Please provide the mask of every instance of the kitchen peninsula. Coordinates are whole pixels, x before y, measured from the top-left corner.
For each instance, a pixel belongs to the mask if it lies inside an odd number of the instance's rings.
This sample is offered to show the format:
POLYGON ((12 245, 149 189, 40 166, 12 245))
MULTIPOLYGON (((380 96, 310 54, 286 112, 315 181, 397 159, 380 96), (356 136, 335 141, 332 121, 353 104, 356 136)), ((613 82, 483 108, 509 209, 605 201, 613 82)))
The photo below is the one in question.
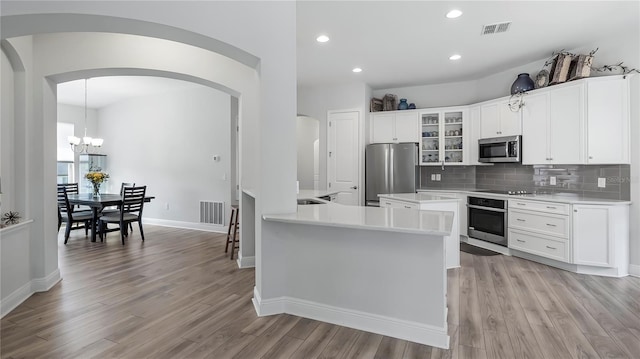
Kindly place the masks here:
POLYGON ((257 264, 261 269, 254 293, 254 304, 259 315, 286 313, 337 324, 442 348, 449 348, 449 338, 447 331, 445 238, 451 235, 455 212, 443 211, 418 211, 411 209, 349 206, 332 203, 299 205, 296 213, 264 215, 264 228, 262 240, 256 249, 258 263, 263 257, 270 260, 257 264))

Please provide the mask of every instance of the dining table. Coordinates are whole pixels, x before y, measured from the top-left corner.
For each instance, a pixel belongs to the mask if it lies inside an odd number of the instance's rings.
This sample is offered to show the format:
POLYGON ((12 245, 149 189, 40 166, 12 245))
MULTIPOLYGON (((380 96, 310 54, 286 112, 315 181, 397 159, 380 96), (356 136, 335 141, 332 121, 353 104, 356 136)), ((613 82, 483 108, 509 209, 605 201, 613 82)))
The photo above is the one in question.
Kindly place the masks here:
MULTIPOLYGON (((114 194, 106 193, 95 196, 91 193, 81 193, 77 194, 69 194, 68 198, 70 205, 81 205, 90 207, 92 212, 91 231, 91 241, 95 243, 97 235, 97 222, 100 214, 105 207, 122 205, 123 200, 123 196, 119 194, 114 194)), ((156 197, 153 196, 145 196, 144 202, 149 202, 156 197)))

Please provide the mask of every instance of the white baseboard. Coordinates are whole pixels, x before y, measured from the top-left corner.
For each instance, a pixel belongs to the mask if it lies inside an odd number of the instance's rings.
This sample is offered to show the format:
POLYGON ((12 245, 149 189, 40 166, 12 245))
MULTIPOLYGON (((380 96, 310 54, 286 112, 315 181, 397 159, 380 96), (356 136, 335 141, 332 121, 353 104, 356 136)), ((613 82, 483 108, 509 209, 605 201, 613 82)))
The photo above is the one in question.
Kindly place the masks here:
POLYGON ((143 217, 143 224, 147 224, 167 227, 176 228, 197 230, 210 232, 221 233, 227 233, 227 229, 228 229, 226 225, 218 225, 199 223, 179 221, 169 220, 163 219, 149 218, 143 217))
POLYGON ((640 277, 640 265, 636 265, 630 264, 629 267, 629 275, 637 277, 640 277))
POLYGON ((374 333, 445 349, 449 349, 449 338, 447 331, 446 322, 444 327, 438 327, 354 310, 337 307, 291 297, 282 297, 263 300, 254 286, 254 296, 252 300, 258 316, 265 316, 285 313, 374 333))
POLYGON ((31 288, 31 282, 27 282, 27 283, 0 301, 0 313, 2 318, 9 313, 27 299, 34 293, 31 288))
POLYGON ((247 257, 242 257, 240 253, 239 256, 237 260, 237 264, 239 268, 254 268, 255 266, 255 256, 247 257))
POLYGON ((47 291, 50 289, 61 280, 59 268, 54 271, 54 272, 43 278, 32 279, 31 281, 26 283, 21 287, 10 294, 7 297, 0 301, 0 317, 4 317, 32 295, 37 292, 47 291))

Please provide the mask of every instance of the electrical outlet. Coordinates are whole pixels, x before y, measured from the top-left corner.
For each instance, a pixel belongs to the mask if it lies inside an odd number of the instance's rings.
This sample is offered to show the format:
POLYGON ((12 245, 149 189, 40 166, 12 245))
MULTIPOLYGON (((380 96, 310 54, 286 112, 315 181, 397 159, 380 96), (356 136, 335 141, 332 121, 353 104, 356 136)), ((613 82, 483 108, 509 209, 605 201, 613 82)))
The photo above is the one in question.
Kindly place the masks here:
POLYGON ((549 183, 550 181, 550 185, 556 185, 556 178, 555 176, 551 176, 549 180, 550 180, 549 183))
POLYGON ((441 181, 441 174, 436 174, 436 181, 441 181))
POLYGON ((436 176, 435 174, 431 174, 431 180, 433 181, 437 180, 436 179, 435 180, 436 176))
POLYGON ((606 186, 606 178, 598 178, 598 187, 601 188, 605 188, 606 186))

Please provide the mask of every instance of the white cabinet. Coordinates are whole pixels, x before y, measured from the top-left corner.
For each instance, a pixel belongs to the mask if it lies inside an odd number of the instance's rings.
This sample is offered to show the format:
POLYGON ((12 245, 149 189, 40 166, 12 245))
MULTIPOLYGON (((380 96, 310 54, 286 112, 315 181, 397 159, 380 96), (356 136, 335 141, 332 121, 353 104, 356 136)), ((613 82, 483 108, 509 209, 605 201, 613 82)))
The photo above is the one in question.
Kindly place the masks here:
POLYGON ((419 142, 418 111, 403 111, 401 112, 387 112, 371 113, 371 143, 380 143, 419 142))
POLYGON ((587 154, 586 164, 615 164, 630 163, 630 149, 629 140, 630 126, 629 103, 629 89, 628 80, 620 76, 609 76, 588 79, 586 83, 587 121, 587 154))
POLYGON ((573 205, 573 232, 574 260, 575 264, 603 267, 621 267, 626 270, 628 266, 628 206, 573 205))
POLYGON ((621 76, 609 76, 605 77, 591 78, 531 91, 524 95, 524 105, 522 111, 522 134, 523 164, 617 164, 630 163, 630 139, 629 92, 628 81, 621 76))
POLYGON ((510 98, 502 98, 497 100, 482 104, 480 110, 480 134, 481 138, 485 138, 520 135, 522 133, 521 124, 521 111, 512 111, 509 105, 510 98))
POLYGON ((422 110, 420 113, 421 133, 422 137, 421 144, 421 165, 435 165, 452 164, 461 165, 468 164, 468 137, 467 117, 468 109, 465 107, 457 107, 453 108, 435 109, 422 110))
POLYGON ((471 106, 469 109, 469 119, 467 127, 468 128, 467 147, 467 154, 465 162, 469 165, 486 165, 486 163, 478 162, 479 156, 479 150, 478 141, 481 137, 481 106, 471 106))
POLYGON ((529 93, 524 95, 524 104, 522 112, 522 133, 523 164, 572 164, 583 163, 583 131, 584 115, 583 111, 584 87, 582 83, 572 83, 540 92, 529 93))
POLYGON ((568 205, 553 203, 554 202, 531 201, 515 199, 510 199, 508 203, 508 248, 564 262, 570 262, 570 218, 568 214, 568 205))

